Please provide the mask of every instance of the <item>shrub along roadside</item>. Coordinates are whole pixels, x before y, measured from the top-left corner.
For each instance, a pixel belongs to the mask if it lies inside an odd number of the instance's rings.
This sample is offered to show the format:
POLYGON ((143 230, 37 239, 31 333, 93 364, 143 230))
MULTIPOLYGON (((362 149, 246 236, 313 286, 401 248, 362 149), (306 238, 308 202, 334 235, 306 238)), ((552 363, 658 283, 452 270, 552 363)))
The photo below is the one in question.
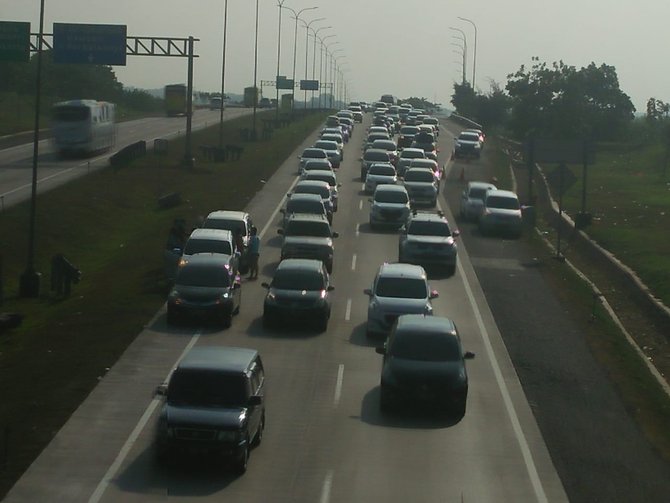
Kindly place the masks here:
MULTIPOLYGON (((198 158, 195 169, 187 170, 179 165, 183 154, 183 138, 169 143, 169 157, 149 156, 121 169, 100 170, 40 196, 37 203, 36 242, 36 268, 43 272, 41 297, 37 299, 19 299, 13 296, 18 288, 18 277, 25 268, 29 207, 27 203, 9 209, 0 214, 5 301, 1 310, 23 313, 26 317, 21 327, 0 336, 0 498, 4 495, 81 402, 164 302, 169 286, 163 276, 162 250, 173 218, 184 218, 190 225, 213 209, 242 209, 280 164, 324 119, 324 114, 313 114, 275 131, 271 140, 242 144, 244 151, 239 160, 219 164, 198 158), (72 295, 64 300, 48 293, 50 257, 61 252, 83 271, 82 281, 73 287, 72 295), (175 208, 160 210, 157 202, 159 197, 169 192, 179 192, 184 202, 175 208)), ((237 143, 239 129, 250 127, 251 117, 244 117, 224 123, 224 143, 237 143)), ((218 126, 193 134, 196 157, 199 145, 218 144, 218 126)))

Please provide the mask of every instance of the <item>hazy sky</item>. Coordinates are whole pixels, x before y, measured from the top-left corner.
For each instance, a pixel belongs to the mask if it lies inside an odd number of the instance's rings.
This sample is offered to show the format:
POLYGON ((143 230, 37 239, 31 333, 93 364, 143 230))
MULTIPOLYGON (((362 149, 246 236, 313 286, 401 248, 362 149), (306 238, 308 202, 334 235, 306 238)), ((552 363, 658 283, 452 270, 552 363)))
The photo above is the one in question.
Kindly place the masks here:
MULTIPOLYGON (((478 26, 476 88, 488 92, 491 79, 501 84, 523 64, 529 66, 533 55, 549 63, 560 60, 579 68, 593 62, 615 66, 622 90, 630 96, 638 111, 643 111, 648 97, 670 101, 670 64, 661 56, 668 46, 667 24, 670 17, 670 0, 564 0, 551 2, 544 0, 450 0, 329 0, 285 0, 284 5, 297 11, 317 5, 318 9, 302 12, 301 20, 326 19, 311 24, 318 34, 337 56, 348 83, 350 100, 375 100, 385 92, 402 98, 416 96, 448 104, 454 81, 461 80, 462 60, 459 47, 461 35, 449 27, 463 29, 467 40, 467 80, 472 81, 474 29, 469 23, 459 20, 459 16, 471 19, 478 26)), ((212 92, 221 88, 221 73, 224 0, 45 0, 45 31, 50 33, 54 22, 126 24, 129 36, 199 37, 196 46, 195 89, 212 92)), ((255 0, 228 0, 226 91, 236 93, 253 83, 255 0)), ((122 84, 150 89, 186 80, 186 59, 179 58, 128 57, 127 67, 113 67, 122 84)), ((276 72, 279 11, 276 0, 260 0, 258 80, 273 80, 276 72)), ((40 0, 0 0, 0 20, 32 22, 31 31, 38 32, 40 0)), ((285 8, 282 15, 280 75, 292 76, 295 21, 285 8)), ((298 24, 296 80, 305 77, 305 27, 298 24)), ((307 78, 312 78, 312 43, 310 39, 307 78)), ((316 72, 318 78, 320 58, 320 43, 317 47, 316 72)), ((274 89, 264 88, 264 95, 274 96, 274 89)))

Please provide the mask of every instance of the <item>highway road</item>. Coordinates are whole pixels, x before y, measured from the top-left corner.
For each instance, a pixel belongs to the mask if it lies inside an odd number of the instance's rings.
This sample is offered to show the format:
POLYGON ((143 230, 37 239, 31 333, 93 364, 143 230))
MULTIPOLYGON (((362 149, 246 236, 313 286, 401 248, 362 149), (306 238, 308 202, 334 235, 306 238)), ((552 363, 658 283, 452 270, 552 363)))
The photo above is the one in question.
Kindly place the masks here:
MULTIPOLYGON (((261 231, 261 274, 258 281, 245 281, 242 290, 242 309, 230 329, 166 326, 164 309, 156 315, 10 492, 5 502, 64 501, 114 502, 155 501, 298 502, 564 502, 566 496, 484 296, 466 247, 461 242, 456 276, 431 278, 431 286, 441 294, 434 302, 434 314, 451 317, 458 325, 465 348, 477 354, 468 364, 470 383, 467 413, 459 422, 431 417, 417 411, 396 415, 380 414, 378 401, 381 358, 365 335, 367 298, 364 294, 381 262, 397 260, 397 233, 370 231, 368 223, 369 196, 362 194, 358 159, 365 127, 359 125, 345 149, 345 159, 339 171, 340 205, 332 226, 338 233, 332 282, 335 287, 331 321, 325 334, 293 329, 266 332, 261 323, 264 290, 259 283, 269 280, 279 259, 281 237, 276 232, 283 196, 296 180, 297 161, 294 156, 286 160, 248 207, 261 231), (215 464, 188 459, 166 467, 154 464, 153 433, 160 402, 152 394, 185 352, 195 345, 230 345, 258 348, 264 359, 267 381, 267 425, 262 444, 252 451, 248 473, 238 478, 215 464)), ((450 169, 451 133, 440 136, 441 160, 450 169)), ((452 222, 454 218, 442 196, 438 204, 452 222)), ((505 240, 490 240, 490 246, 505 247, 505 240)), ((313 143, 316 132, 298 150, 313 143)))
MULTIPOLYGON (((186 117, 153 117, 118 123, 117 128, 117 141, 114 149, 93 157, 82 159, 59 159, 50 139, 40 140, 39 145, 38 168, 38 192, 48 190, 93 170, 107 165, 109 157, 124 146, 143 140, 147 141, 150 149, 155 138, 169 139, 186 133, 186 117)), ((30 198, 31 191, 33 154, 33 143, 16 146, 0 150, 0 209, 8 207, 30 198)), ((219 111, 199 110, 193 114, 192 131, 218 123, 220 115, 219 111)), ((252 112, 248 108, 229 108, 224 111, 224 120, 229 120, 252 112)))

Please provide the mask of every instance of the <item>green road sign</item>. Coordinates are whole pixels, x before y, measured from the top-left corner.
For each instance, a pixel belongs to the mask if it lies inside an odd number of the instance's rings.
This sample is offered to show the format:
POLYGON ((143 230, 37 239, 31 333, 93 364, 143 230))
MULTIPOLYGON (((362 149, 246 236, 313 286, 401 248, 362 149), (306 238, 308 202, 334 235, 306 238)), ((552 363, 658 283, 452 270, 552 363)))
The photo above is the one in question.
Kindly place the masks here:
POLYGON ((0 61, 23 62, 28 62, 30 57, 30 22, 16 22, 0 21, 0 61))

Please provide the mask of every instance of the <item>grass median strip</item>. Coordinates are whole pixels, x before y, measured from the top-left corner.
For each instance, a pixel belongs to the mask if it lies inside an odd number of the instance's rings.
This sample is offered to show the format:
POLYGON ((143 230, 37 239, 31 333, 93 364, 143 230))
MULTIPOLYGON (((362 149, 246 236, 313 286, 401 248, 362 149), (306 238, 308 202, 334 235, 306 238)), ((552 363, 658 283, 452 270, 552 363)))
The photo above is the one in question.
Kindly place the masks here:
POLYGON ((193 133, 193 145, 197 160, 195 168, 186 170, 180 162, 183 156, 183 138, 169 142, 168 156, 149 155, 121 168, 97 171, 38 197, 36 231, 36 269, 42 272, 41 296, 36 299, 17 299, 18 279, 27 264, 29 208, 28 203, 9 208, 0 214, 2 275, 5 297, 1 311, 22 313, 25 317, 20 327, 0 335, 0 464, 0 498, 20 475, 165 301, 169 286, 164 276, 162 251, 173 219, 184 218, 190 226, 214 209, 242 209, 283 161, 323 120, 326 115, 314 113, 276 129, 269 140, 241 143, 239 131, 251 126, 251 116, 224 122, 224 143, 243 147, 240 159, 219 163, 200 158, 198 145, 218 145, 218 126, 193 133), (62 253, 83 272, 81 283, 73 285, 70 297, 59 297, 50 292, 49 260, 56 253, 62 253), (177 206, 161 210, 158 199, 169 193, 178 193, 183 202, 177 206))

